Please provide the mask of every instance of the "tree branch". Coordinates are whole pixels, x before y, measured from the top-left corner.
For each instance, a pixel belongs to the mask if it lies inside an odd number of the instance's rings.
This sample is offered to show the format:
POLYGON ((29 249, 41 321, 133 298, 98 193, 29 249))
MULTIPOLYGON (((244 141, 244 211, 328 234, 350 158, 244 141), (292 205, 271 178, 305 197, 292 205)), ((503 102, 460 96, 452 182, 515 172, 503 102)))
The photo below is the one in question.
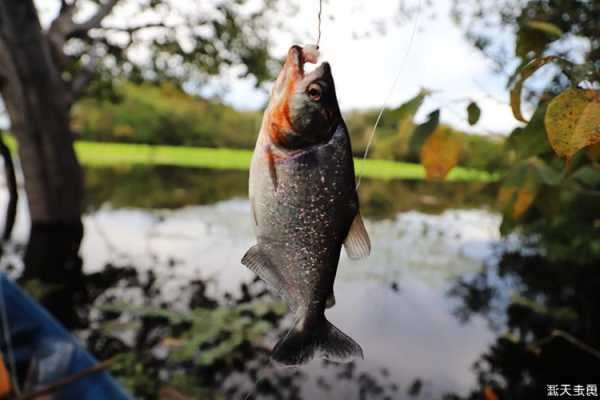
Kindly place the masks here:
POLYGON ((172 29, 174 27, 168 26, 161 22, 155 23, 150 23, 129 27, 122 27, 106 26, 101 28, 104 30, 109 30, 128 33, 130 35, 140 30, 151 28, 157 28, 172 29))
MULTIPOLYGON (((89 38, 87 32, 91 29, 100 27, 102 20, 109 15, 119 0, 107 0, 99 6, 97 12, 86 21, 82 23, 74 23, 73 16, 76 10, 75 4, 77 0, 61 0, 61 6, 59 14, 51 24, 46 36, 51 47, 53 58, 62 71, 69 63, 69 58, 64 52, 64 47, 68 39, 74 37, 82 37, 89 38)), ((85 65, 78 74, 71 82, 70 103, 74 102, 81 94, 93 77, 95 68, 99 65, 99 57, 92 53, 90 56, 90 62, 85 65)))
MULTIPOLYGON (((72 19, 75 8, 74 2, 69 2, 66 0, 61 0, 61 5, 58 16, 51 22, 48 32, 60 32, 64 34, 64 35, 73 28, 75 24, 72 19)), ((63 40, 67 38, 64 36, 63 40)))
POLYGON ((62 14, 70 9, 70 8, 74 7, 76 0, 72 0, 71 2, 67 0, 61 0, 61 6, 59 11, 59 15, 62 14))
POLYGON ((60 68, 64 67, 68 62, 68 58, 64 53, 64 46, 70 34, 73 30, 75 26, 73 19, 73 15, 75 11, 74 3, 70 3, 65 0, 62 0, 59 14, 52 22, 47 32, 46 36, 51 49, 53 58, 60 68))
POLYGON ((85 22, 77 24, 75 24, 73 29, 69 36, 80 36, 92 29, 100 27, 102 21, 105 17, 109 15, 119 0, 107 0, 104 4, 100 6, 97 12, 85 22))
POLYGON ((82 94, 84 90, 93 78, 96 70, 100 62, 101 57, 96 52, 92 51, 89 56, 90 58, 86 64, 78 73, 72 80, 71 85, 71 103, 75 102, 82 94))
MULTIPOLYGON (((174 27, 166 25, 160 21, 155 23, 148 23, 135 26, 127 27, 123 27, 107 26, 99 28, 105 31, 113 31, 128 34, 128 44, 124 47, 129 47, 133 42, 133 35, 140 30, 156 28, 160 28, 173 31, 174 27)), ((106 40, 105 43, 108 46, 112 46, 106 40)))
POLYGON ((72 37, 82 37, 91 29, 98 28, 105 17, 109 15, 119 0, 108 0, 98 8, 97 12, 86 21, 81 23, 74 23, 73 16, 76 10, 76 0, 69 1, 65 0, 61 0, 61 6, 59 14, 52 22, 48 30, 48 37, 55 53, 63 54, 63 47, 67 40, 72 37))

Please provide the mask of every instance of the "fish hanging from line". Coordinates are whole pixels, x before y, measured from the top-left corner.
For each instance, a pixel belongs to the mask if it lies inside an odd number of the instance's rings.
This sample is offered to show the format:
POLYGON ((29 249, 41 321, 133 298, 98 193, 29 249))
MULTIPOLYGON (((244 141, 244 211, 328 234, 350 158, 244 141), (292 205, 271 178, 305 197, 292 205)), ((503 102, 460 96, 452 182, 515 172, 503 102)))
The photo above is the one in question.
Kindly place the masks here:
POLYGON ((257 244, 250 248, 242 259, 242 263, 252 270, 286 301, 295 315, 295 326, 273 347, 272 358, 277 362, 288 365, 304 364, 316 355, 335 361, 346 361, 363 356, 362 349, 355 341, 328 322, 324 315, 325 309, 335 305, 333 288, 342 244, 351 260, 366 257, 370 252, 370 241, 360 214, 350 140, 337 100, 330 64, 325 62, 309 73, 304 73, 305 62, 317 63, 318 52, 315 46, 291 46, 286 61, 272 89, 270 101, 264 114, 250 169, 249 195, 257 239, 257 244))

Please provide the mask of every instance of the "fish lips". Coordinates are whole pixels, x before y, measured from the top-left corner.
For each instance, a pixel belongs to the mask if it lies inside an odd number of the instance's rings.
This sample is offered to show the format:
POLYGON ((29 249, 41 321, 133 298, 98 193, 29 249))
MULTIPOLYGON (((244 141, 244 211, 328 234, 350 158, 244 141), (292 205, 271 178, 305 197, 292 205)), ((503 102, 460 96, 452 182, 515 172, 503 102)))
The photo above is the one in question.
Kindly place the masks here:
POLYGON ((284 69, 289 68, 293 68, 298 73, 300 79, 308 78, 308 80, 323 79, 327 80, 331 79, 331 65, 327 62, 323 62, 311 72, 305 76, 304 66, 306 63, 302 47, 294 44, 289 50, 284 69))

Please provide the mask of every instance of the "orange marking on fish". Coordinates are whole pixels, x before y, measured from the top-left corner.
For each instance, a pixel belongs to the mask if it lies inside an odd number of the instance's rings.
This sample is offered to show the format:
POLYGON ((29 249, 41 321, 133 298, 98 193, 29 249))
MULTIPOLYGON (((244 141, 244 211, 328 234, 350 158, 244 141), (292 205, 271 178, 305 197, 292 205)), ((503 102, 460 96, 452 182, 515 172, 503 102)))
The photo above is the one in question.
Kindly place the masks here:
POLYGON ((272 105, 272 110, 269 116, 269 120, 267 125, 268 129, 268 133, 272 143, 284 146, 287 142, 287 134, 292 130, 292 126, 289 101, 296 89, 297 81, 303 77, 303 73, 302 68, 295 65, 295 61, 290 58, 295 56, 290 54, 286 62, 284 75, 281 76, 285 86, 284 90, 280 97, 280 102, 272 105))
POLYGON ((290 113, 289 98, 295 89, 295 82, 291 80, 287 83, 285 91, 282 97, 282 101, 278 104, 276 104, 271 115, 269 127, 270 127, 269 135, 272 142, 281 145, 285 145, 287 141, 286 135, 292 130, 291 118, 290 113))

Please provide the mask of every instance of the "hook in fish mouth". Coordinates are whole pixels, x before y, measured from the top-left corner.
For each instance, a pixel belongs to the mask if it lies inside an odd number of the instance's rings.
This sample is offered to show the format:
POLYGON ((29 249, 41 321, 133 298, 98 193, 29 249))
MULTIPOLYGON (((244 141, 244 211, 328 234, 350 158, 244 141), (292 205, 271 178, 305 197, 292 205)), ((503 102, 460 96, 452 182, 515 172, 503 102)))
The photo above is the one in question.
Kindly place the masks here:
POLYGON ((296 67, 301 79, 302 79, 309 75, 314 78, 322 78, 332 71, 328 62, 317 63, 320 55, 317 47, 313 45, 307 45, 303 47, 298 45, 294 45, 289 49, 286 64, 291 64, 296 67), (306 68, 308 64, 314 65, 314 67, 306 68))

